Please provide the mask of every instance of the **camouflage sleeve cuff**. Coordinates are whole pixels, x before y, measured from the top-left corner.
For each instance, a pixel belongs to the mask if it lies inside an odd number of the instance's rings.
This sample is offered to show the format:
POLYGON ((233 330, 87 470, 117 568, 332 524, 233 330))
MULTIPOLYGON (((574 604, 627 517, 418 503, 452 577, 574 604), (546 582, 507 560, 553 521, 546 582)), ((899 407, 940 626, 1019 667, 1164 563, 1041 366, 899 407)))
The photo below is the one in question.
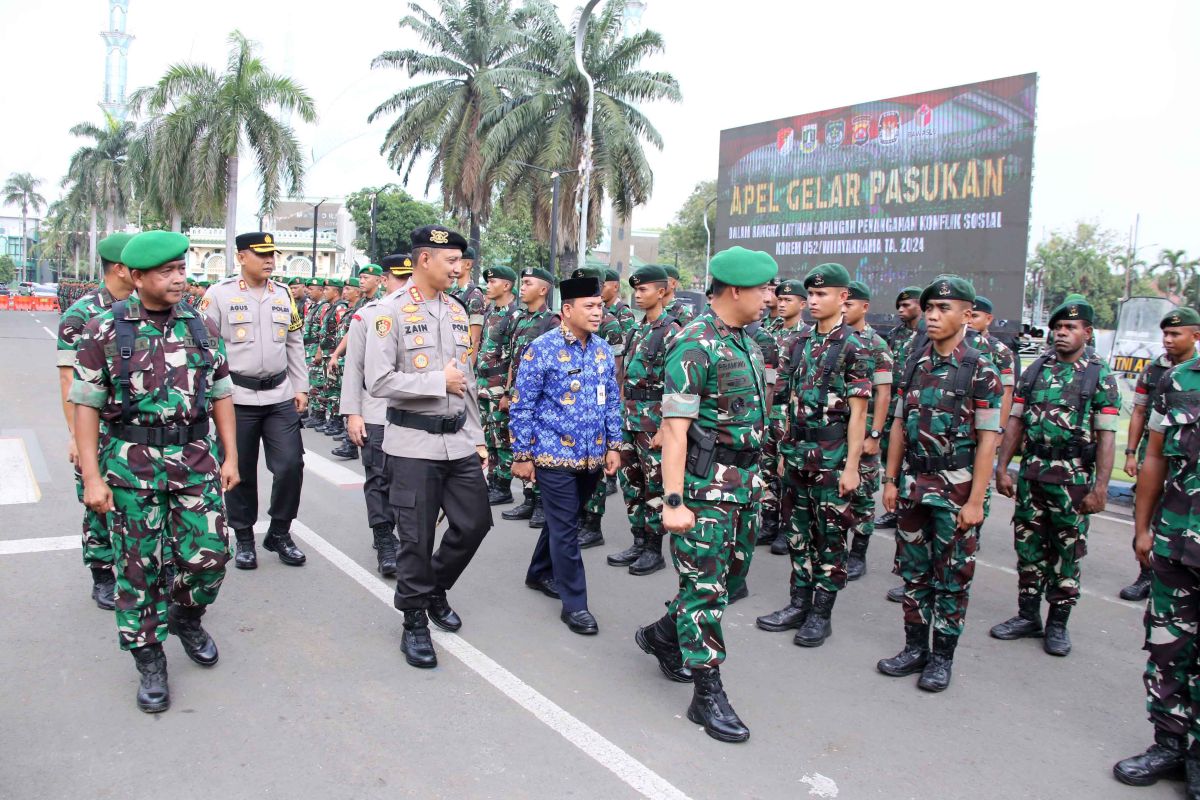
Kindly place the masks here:
POLYGON ((106 388, 100 387, 90 383, 76 379, 73 383, 68 394, 68 400, 74 404, 87 406, 101 410, 107 402, 109 394, 106 388))
POLYGON ((699 419, 700 395, 690 394, 671 393, 664 395, 662 402, 662 417, 699 419))
POLYGON ((986 408, 984 409, 977 409, 975 413, 975 428, 979 431, 988 431, 999 432, 1000 428, 1000 408, 986 408))
POLYGON ((773 384, 777 382, 778 375, 778 371, 776 368, 768 367, 765 370, 767 384, 773 384))
POLYGON ((1015 387, 1015 380, 1014 375, 1010 372, 1002 372, 1000 375, 1000 382, 1002 387, 1015 387))
POLYGON ((1150 430, 1161 434, 1165 432, 1165 415, 1155 410, 1151 411, 1148 427, 1150 430))
POLYGON ((1024 409, 1024 401, 1015 398, 1010 408, 1010 418, 1020 417, 1024 409))
POLYGON ((891 385, 893 381, 892 371, 888 370, 886 371, 876 371, 873 376, 872 383, 877 386, 882 385, 891 385))
POLYGON ((1104 431, 1117 432, 1120 418, 1118 410, 1105 408, 1100 410, 1093 415, 1094 420, 1092 428, 1096 431, 1104 431))
POLYGON ((848 385, 847 398, 861 398, 870 399, 873 394, 871 381, 864 379, 854 381, 848 385))
POLYGON ((76 351, 61 349, 57 351, 56 363, 58 367, 73 367, 76 362, 76 351))
POLYGON ((1149 395, 1138 392, 1134 394, 1132 398, 1132 405, 1140 407, 1145 407, 1149 405, 1149 395))
POLYGON ((233 395, 233 385, 232 380, 228 375, 214 382, 208 393, 210 400, 217 400, 233 395))
POLYGON ((469 320, 469 326, 483 326, 484 322, 484 315, 480 313, 481 314, 474 314, 470 315, 469 320))

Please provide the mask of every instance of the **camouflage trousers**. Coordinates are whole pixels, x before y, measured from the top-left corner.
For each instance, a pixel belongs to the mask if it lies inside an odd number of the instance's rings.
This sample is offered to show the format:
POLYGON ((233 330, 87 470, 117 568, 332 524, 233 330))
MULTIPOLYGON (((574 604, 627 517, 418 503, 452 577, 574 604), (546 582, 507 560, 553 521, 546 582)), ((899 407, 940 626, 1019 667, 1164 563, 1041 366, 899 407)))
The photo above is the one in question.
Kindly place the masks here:
POLYGON ((777 516, 781 515, 782 479, 778 474, 779 444, 784 434, 784 420, 781 415, 783 407, 772 406, 769 417, 769 431, 763 442, 763 456, 761 464, 761 474, 765 484, 763 493, 762 510, 764 516, 773 514, 777 516))
POLYGON ((500 410, 497 401, 481 391, 479 398, 480 411, 484 429, 485 441, 488 451, 488 471, 502 487, 510 484, 512 479, 512 452, 508 429, 508 413, 500 410))
POLYGON ((953 636, 962 635, 970 588, 975 569, 975 556, 978 544, 977 529, 959 530, 956 522, 957 510, 914 503, 908 500, 900 500, 898 508, 897 543, 897 567, 905 586, 904 623, 932 625, 936 631, 953 636))
POLYGON ((875 526, 874 522, 876 509, 875 494, 879 489, 881 473, 880 468, 881 463, 879 455, 869 456, 863 455, 860 461, 860 487, 850 500, 850 510, 852 519, 851 530, 854 541, 863 540, 869 541, 874 532, 875 526))
POLYGON ((1144 617, 1145 633, 1144 649, 1149 653, 1143 679, 1147 694, 1147 710, 1156 730, 1200 740, 1200 642, 1197 637, 1200 626, 1200 570, 1175 560, 1152 553, 1151 560, 1153 575, 1149 600, 1144 617))
MULTIPOLYGON (((82 554, 84 565, 90 568, 112 567, 114 560, 113 547, 110 534, 104 517, 83 505, 82 538, 82 554)), ((83 504, 83 487, 81 475, 77 470, 76 477, 77 499, 83 504)))
POLYGON ((679 592, 668 606, 668 612, 675 621, 683 663, 690 668, 719 666, 726 656, 721 620, 730 593, 745 585, 757 529, 760 503, 702 503, 688 499, 686 504, 696 515, 696 525, 685 534, 671 534, 670 545, 672 560, 678 574, 679 592))
POLYGON ((328 409, 324 390, 327 380, 323 363, 319 365, 310 362, 309 373, 310 390, 309 395, 309 407, 312 412, 322 413, 328 409))
POLYGON ((1013 518, 1015 546, 1018 559, 1019 595, 1040 597, 1044 592, 1049 603, 1073 606, 1078 600, 1081 574, 1080 561, 1087 552, 1086 538, 1089 527, 1089 517, 1075 510, 1092 488, 1087 485, 1059 485, 1030 481, 1023 477, 1017 481, 1016 505, 1013 518))
POLYGON ((847 535, 853 523, 850 501, 839 495, 839 473, 832 471, 801 471, 788 463, 785 479, 789 491, 793 494, 791 516, 786 532, 792 565, 792 588, 797 589, 818 588, 835 593, 846 585, 847 535))
POLYGON ((623 485, 623 496, 631 527, 644 529, 647 534, 663 535, 661 515, 664 491, 662 481, 661 461, 662 453, 660 448, 650 448, 650 442, 655 434, 649 432, 622 430, 623 439, 619 449, 621 459, 620 474, 623 485))
POLYGON ((225 565, 230 557, 229 542, 225 526, 223 497, 217 480, 175 491, 140 490, 112 487, 115 510, 108 515, 116 561, 116 617, 120 647, 127 650, 165 641, 167 633, 167 611, 169 602, 187 606, 207 606, 215 600, 225 574, 225 565), (172 562, 174 576, 171 587, 164 587, 161 578, 160 545, 172 562))

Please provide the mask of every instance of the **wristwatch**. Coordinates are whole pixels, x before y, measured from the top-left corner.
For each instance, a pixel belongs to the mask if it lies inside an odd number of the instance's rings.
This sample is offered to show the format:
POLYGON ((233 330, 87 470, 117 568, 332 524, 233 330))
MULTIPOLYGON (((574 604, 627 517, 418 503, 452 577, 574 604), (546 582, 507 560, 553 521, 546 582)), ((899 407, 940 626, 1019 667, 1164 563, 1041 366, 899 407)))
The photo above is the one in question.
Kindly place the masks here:
POLYGON ((893 477, 888 475, 884 475, 881 480, 883 484, 895 484, 897 481, 897 479, 893 477))
POLYGON ((883 433, 879 430, 871 429, 868 433, 869 438, 873 440, 879 440, 883 433))
POLYGON ((1136 455, 1137 451, 1135 448, 1126 448, 1124 451, 1125 455, 1129 456, 1136 455))
POLYGON ((666 505, 676 509, 683 504, 683 499, 681 493, 670 493, 665 496, 664 501, 666 505))

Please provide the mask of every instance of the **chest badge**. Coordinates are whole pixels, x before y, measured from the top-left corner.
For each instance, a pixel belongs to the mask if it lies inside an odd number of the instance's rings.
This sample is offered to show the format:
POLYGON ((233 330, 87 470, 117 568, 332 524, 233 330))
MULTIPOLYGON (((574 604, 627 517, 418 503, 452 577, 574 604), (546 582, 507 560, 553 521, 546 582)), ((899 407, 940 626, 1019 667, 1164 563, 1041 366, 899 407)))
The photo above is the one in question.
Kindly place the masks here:
POLYGON ((569 406, 574 405, 575 401, 575 398, 573 394, 569 392, 566 392, 561 399, 561 404, 569 406))
POLYGON ((423 369, 427 367, 429 363, 428 357, 424 354, 417 354, 413 359, 413 365, 418 369, 423 369))
POLYGON ((570 384, 570 389, 572 392, 576 392, 580 391, 581 387, 581 383, 577 380, 573 380, 570 384))
POLYGON ((405 317, 405 321, 412 323, 420 322, 424 321, 424 316, 417 314, 412 314, 405 317))
POLYGON ((410 303, 403 306, 402 309, 405 313, 413 313, 419 310, 418 306, 410 303))
POLYGON ((242 328, 238 328, 235 335, 237 339, 244 339, 247 334, 246 329, 242 328))
POLYGON ((570 354, 564 350, 559 350, 557 356, 558 361, 562 363, 568 363, 571 359, 570 354))
POLYGON ((419 335, 414 338, 414 344, 419 346, 424 344, 424 337, 419 335))

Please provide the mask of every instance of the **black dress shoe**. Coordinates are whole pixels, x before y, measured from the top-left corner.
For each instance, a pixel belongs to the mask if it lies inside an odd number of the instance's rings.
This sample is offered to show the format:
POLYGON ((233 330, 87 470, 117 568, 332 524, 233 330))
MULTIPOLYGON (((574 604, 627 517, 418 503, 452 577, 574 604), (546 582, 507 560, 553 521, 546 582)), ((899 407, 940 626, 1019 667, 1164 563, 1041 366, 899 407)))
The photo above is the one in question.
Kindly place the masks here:
POLYGON ((554 580, 551 576, 539 579, 531 580, 527 579, 525 585, 529 588, 540 592, 553 599, 561 599, 554 580))
POLYGON ((100 609, 110 611, 115 610, 115 594, 116 584, 112 567, 92 567, 93 585, 91 596, 100 609))
POLYGON ((419 668, 432 668, 437 666, 437 657, 432 643, 425 609, 410 609, 404 611, 404 628, 401 641, 401 650, 404 654, 408 665, 419 668))
POLYGON ((200 622, 205 610, 203 606, 183 606, 171 603, 168 610, 168 631, 179 639, 188 657, 194 662, 202 666, 211 666, 217 663, 219 656, 217 647, 211 636, 205 631, 200 622))
POLYGON ((263 542, 264 549, 277 553, 281 562, 290 566, 300 566, 306 562, 306 555, 294 544, 289 531, 279 532, 268 532, 263 542))
POLYGON ((434 594, 429 597, 427 609, 429 620, 441 629, 450 632, 458 631, 462 626, 462 620, 450 606, 444 593, 442 594, 434 594))
POLYGON ((235 529, 235 535, 236 543, 235 548, 234 566, 239 569, 252 570, 257 568, 257 559, 256 555, 254 533, 252 529, 235 529))
POLYGON ((593 635, 598 633, 598 624, 590 611, 585 609, 572 612, 562 611, 559 618, 565 623, 572 632, 583 635, 593 635))
POLYGON ((136 695, 136 702, 139 709, 146 713, 156 713, 168 710, 170 703, 166 658, 161 644, 149 645, 131 650, 140 678, 139 685, 136 695))
POLYGON ((1162 731, 1156 731, 1154 744, 1141 754, 1127 758, 1114 765, 1113 770, 1114 777, 1121 782, 1133 786, 1146 786, 1153 785, 1161 778, 1179 779, 1184 777, 1187 742, 1185 737, 1172 734, 1162 731))

